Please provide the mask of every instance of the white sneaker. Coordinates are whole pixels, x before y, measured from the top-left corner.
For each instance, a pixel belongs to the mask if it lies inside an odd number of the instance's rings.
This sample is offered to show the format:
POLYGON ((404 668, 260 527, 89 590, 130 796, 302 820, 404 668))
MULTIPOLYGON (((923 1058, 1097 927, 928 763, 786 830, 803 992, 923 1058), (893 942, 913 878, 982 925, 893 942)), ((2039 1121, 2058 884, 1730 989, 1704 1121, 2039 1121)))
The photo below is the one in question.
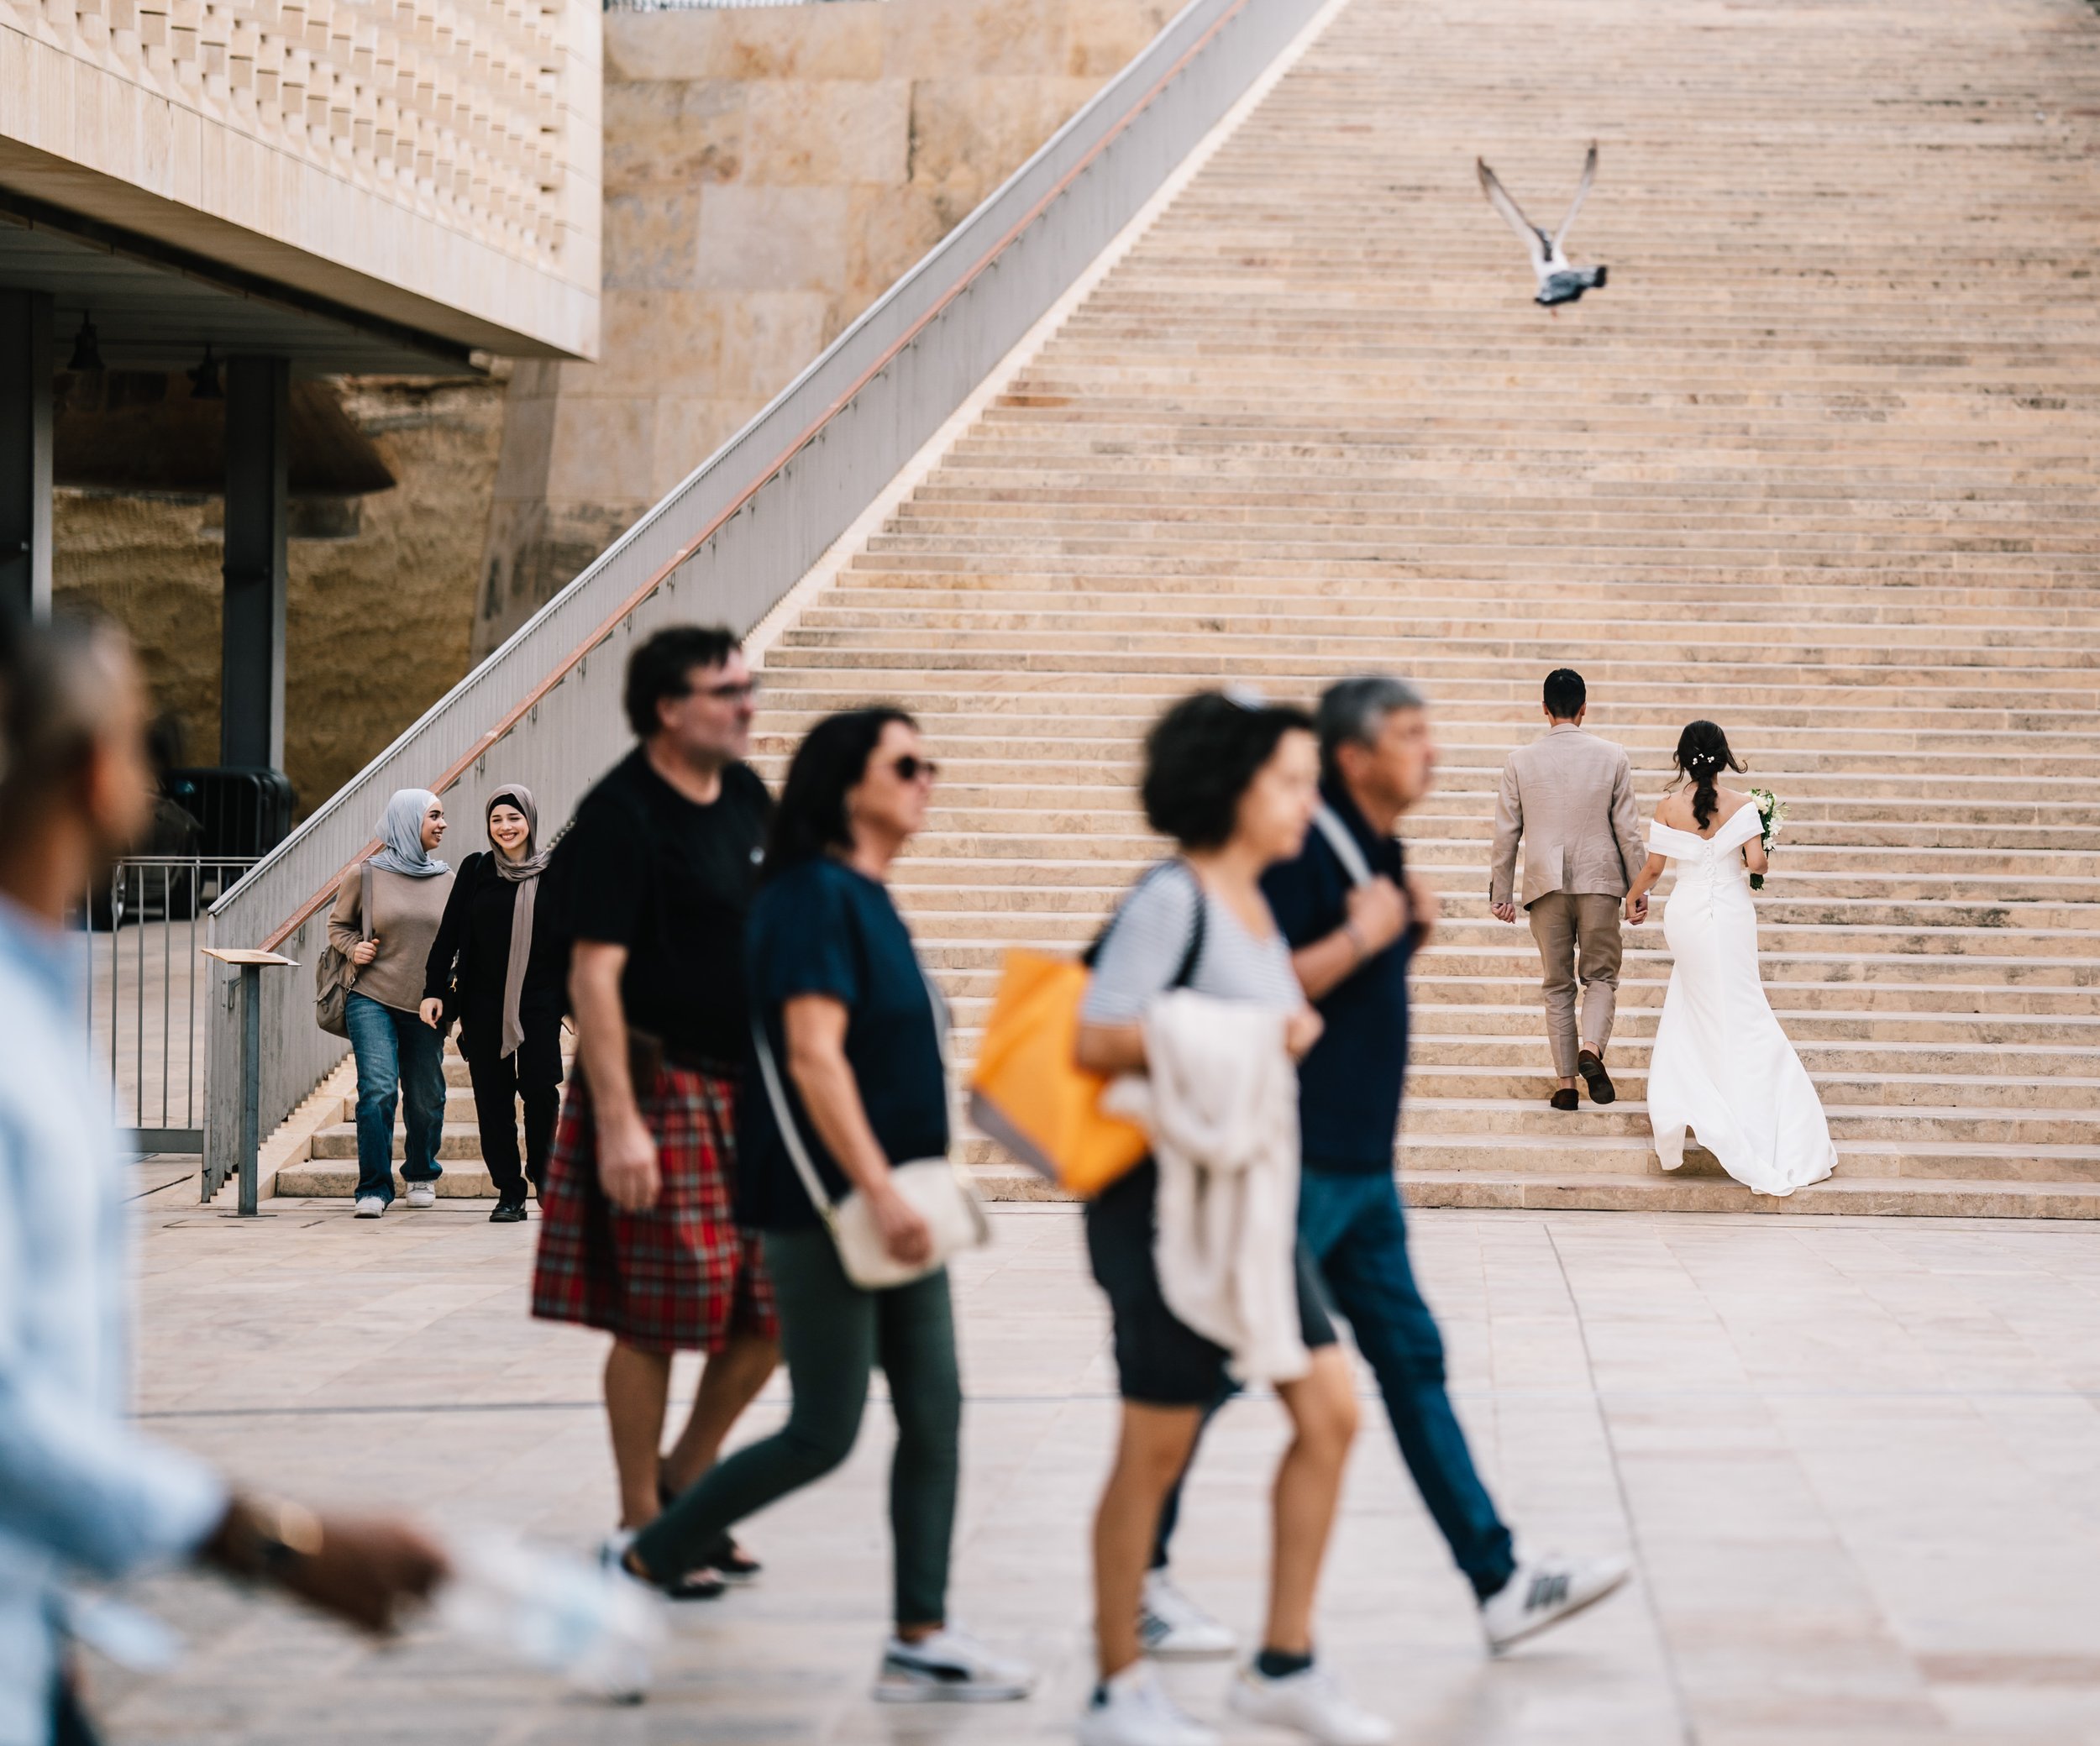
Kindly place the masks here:
POLYGON ((1083 1712, 1075 1729, 1080 1746, 1219 1746, 1221 1737, 1213 1730, 1183 1712, 1167 1694, 1153 1666, 1142 1660, 1105 1683, 1100 1693, 1083 1712))
POLYGON ((353 1216, 359 1219, 379 1219, 384 1215, 387 1203, 384 1198, 375 1195, 367 1195, 355 1198, 353 1216))
POLYGON ((1504 1587, 1481 1605, 1482 1623, 1492 1652, 1497 1653, 1568 1618, 1609 1595, 1625 1581, 1630 1571, 1625 1561, 1614 1557, 1578 1561, 1551 1552, 1537 1559, 1523 1560, 1504 1587))
POLYGON ((896 1702, 984 1702, 1021 1700, 1027 1696, 1036 1683, 1034 1672, 1024 1663, 993 1655, 966 1632, 946 1627, 928 1638, 910 1644, 893 1635, 887 1641, 874 1696, 878 1701, 896 1702))
POLYGON ((409 1206, 417 1208, 433 1208, 438 1198, 434 1182, 417 1182, 409 1186, 407 1197, 409 1206))
POLYGON ((1140 1637, 1146 1654, 1159 1659, 1191 1659, 1231 1657, 1237 1648, 1235 1633, 1179 1591, 1164 1570, 1149 1571, 1145 1580, 1140 1616, 1140 1637))
POLYGON ((1271 1726, 1297 1730, 1325 1746, 1384 1746, 1394 1738, 1392 1725, 1350 1701, 1332 1675, 1317 1665, 1277 1679, 1266 1676, 1252 1665, 1244 1667, 1231 1689, 1229 1704, 1236 1712, 1271 1726))

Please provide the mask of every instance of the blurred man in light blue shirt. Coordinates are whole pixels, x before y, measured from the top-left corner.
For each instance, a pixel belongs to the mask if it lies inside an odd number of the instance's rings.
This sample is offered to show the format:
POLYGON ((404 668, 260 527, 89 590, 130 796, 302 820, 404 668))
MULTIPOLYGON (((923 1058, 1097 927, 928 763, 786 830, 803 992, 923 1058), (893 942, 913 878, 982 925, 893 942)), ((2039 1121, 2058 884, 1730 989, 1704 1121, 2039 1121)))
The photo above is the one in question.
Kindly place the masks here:
POLYGON ((250 1580, 268 1580, 355 1623, 385 1630, 402 1599, 427 1593, 444 1571, 441 1555, 412 1529, 390 1523, 320 1518, 293 1505, 236 1497, 207 1466, 135 1433, 127 1423, 134 1244, 126 1167, 87 1061, 80 999, 84 956, 64 925, 67 907, 144 828, 153 794, 144 744, 144 692, 127 646, 113 630, 78 623, 36 630, 0 623, 0 1746, 73 1745, 93 1738, 67 1680, 65 1582, 77 1576, 108 1577, 195 1559, 250 1580))

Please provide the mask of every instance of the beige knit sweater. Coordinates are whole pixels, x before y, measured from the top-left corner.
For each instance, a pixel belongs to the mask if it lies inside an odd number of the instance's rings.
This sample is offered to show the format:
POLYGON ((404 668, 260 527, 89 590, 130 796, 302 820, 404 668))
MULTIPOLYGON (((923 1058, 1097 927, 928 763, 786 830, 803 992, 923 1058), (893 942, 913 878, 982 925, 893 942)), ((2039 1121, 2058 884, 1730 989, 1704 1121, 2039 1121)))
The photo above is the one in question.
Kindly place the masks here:
MULTIPOLYGON (((374 935, 378 953, 370 964, 354 972, 351 989, 389 1007, 413 1014, 419 1008, 425 981, 426 966, 454 878, 452 872, 420 879, 375 868, 373 878, 374 935)), ((351 868, 342 882, 329 920, 329 941, 348 957, 361 941, 361 866, 351 868)))

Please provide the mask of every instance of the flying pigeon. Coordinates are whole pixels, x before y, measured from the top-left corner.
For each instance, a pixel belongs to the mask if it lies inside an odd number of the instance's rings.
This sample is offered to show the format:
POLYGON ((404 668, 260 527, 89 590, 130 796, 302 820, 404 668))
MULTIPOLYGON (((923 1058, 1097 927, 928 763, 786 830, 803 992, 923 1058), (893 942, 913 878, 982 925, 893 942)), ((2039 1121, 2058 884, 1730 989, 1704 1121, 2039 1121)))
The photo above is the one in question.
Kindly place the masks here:
POLYGON ((1582 269, 1572 268, 1563 251, 1563 241, 1591 186, 1598 162, 1598 146, 1593 142, 1588 148, 1579 185, 1570 207, 1557 230, 1551 234, 1530 223, 1483 159, 1476 159, 1478 178, 1486 197, 1526 244, 1537 279, 1536 303, 1546 307, 1577 301, 1588 291, 1606 286, 1608 270, 1604 265, 1582 269))

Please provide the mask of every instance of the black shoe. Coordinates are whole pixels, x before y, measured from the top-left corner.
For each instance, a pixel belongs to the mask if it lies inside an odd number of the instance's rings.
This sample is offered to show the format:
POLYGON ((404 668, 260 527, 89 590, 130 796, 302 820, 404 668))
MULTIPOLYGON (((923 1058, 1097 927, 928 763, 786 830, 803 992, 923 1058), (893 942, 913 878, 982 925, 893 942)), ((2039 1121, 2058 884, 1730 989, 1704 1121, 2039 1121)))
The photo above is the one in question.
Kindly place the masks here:
POLYGON ((664 1586, 664 1592, 669 1600, 675 1602, 718 1600, 727 1591, 727 1584, 711 1569, 703 1568, 687 1573, 664 1586))
POLYGON ((1578 1094, 1574 1088, 1558 1088, 1553 1092, 1550 1099, 1551 1107, 1557 1111, 1575 1111, 1578 1106, 1578 1094))
POLYGON ((1592 1102, 1599 1105, 1608 1105, 1615 1101, 1615 1089, 1600 1057, 1593 1051, 1583 1050, 1578 1053, 1578 1072, 1585 1082, 1592 1102))
MULTIPOLYGON (((746 1553, 730 1535, 725 1534, 704 1560, 703 1570, 729 1585, 741 1586, 753 1581, 763 1570, 763 1564, 746 1553)), ((658 1492, 660 1508, 669 1509, 679 1495, 659 1479, 658 1492)))
POLYGON ((500 1202, 489 1216, 489 1223, 508 1223, 528 1222, 528 1214, 524 1204, 500 1202))
POLYGON ((725 1535, 709 1555, 706 1563, 711 1571, 732 1586, 740 1586, 753 1582, 762 1571, 763 1565, 747 1553, 729 1536, 725 1535))

